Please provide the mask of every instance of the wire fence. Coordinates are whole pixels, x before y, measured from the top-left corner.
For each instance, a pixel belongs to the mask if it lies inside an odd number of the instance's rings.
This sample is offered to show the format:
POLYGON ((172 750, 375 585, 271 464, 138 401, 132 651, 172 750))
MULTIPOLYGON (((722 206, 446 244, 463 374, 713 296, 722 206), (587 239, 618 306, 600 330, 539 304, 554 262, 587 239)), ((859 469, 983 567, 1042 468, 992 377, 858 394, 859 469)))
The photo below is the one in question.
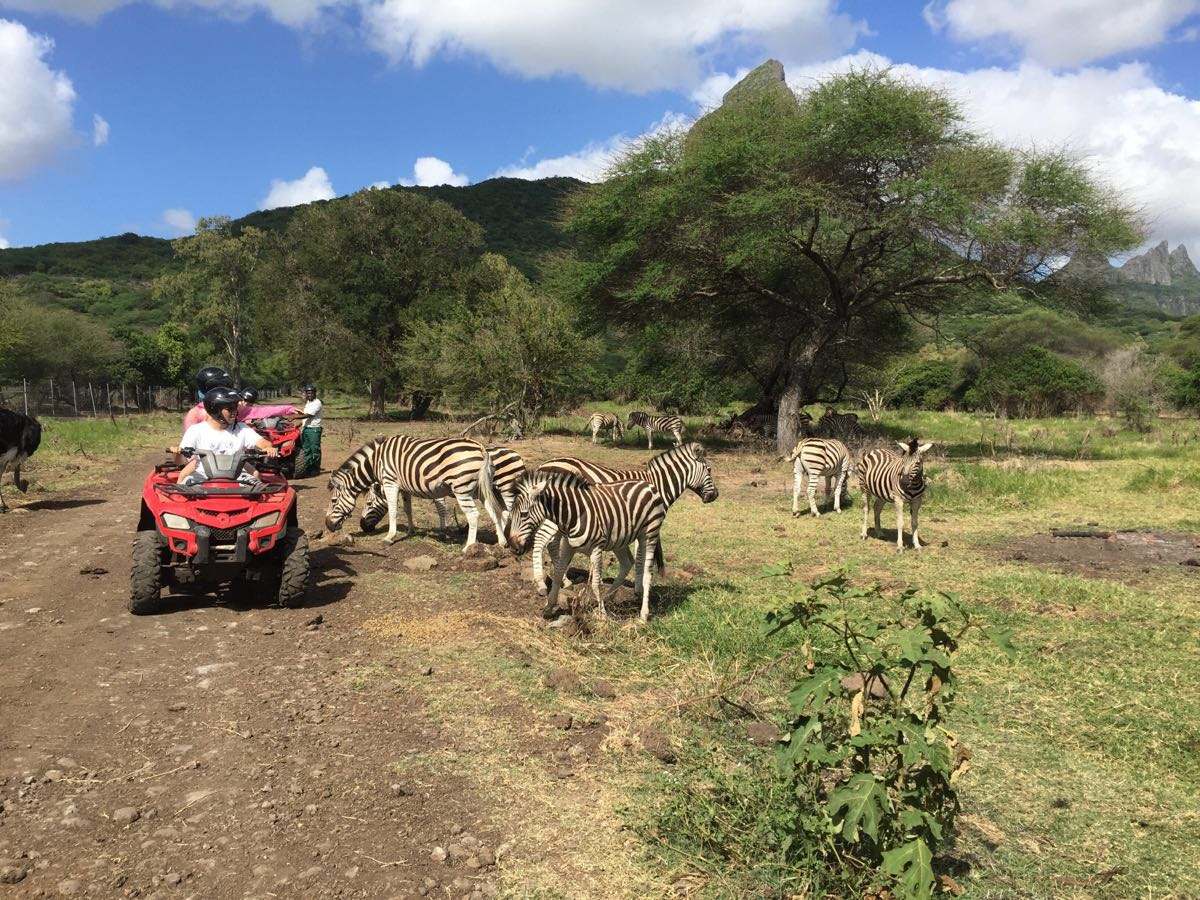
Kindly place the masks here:
MULTIPOLYGON (((52 379, 41 381, 24 380, 18 384, 0 384, 0 406, 34 416, 113 418, 157 411, 184 411, 196 403, 194 392, 181 387, 52 379)), ((259 404, 290 395, 286 388, 258 389, 259 404)))

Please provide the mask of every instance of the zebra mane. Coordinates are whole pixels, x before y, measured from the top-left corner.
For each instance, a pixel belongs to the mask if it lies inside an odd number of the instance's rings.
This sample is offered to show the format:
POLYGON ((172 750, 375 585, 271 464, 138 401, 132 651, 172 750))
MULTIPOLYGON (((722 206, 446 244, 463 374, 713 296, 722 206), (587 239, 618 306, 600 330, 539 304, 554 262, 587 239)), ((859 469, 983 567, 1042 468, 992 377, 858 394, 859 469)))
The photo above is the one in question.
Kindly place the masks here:
POLYGON ((330 476, 331 483, 335 480, 346 482, 350 487, 364 487, 375 481, 374 474, 374 458, 379 446, 387 439, 384 437, 376 437, 353 452, 330 476))
POLYGON ((593 486, 592 482, 574 473, 552 470, 545 472, 539 472, 536 477, 545 481, 547 485, 556 484, 589 491, 593 486))
POLYGON ((653 470, 668 461, 682 457, 694 459, 701 461, 706 461, 706 452, 703 446, 697 442, 691 442, 672 447, 653 457, 646 462, 644 469, 653 470))

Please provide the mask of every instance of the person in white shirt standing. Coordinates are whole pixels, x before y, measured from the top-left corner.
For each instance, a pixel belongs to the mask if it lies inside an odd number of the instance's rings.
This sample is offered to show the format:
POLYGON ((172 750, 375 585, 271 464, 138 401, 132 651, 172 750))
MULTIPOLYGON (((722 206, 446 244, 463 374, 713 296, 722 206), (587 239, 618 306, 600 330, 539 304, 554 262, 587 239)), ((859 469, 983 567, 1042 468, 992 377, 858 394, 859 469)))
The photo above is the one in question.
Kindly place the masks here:
POLYGON ((302 390, 305 402, 302 409, 303 419, 300 440, 300 451, 295 470, 296 477, 319 474, 321 467, 321 444, 323 417, 322 418, 323 404, 317 396, 317 389, 313 384, 306 384, 302 390))
MULTIPOLYGON (((241 398, 238 392, 229 387, 216 387, 205 393, 203 403, 206 419, 188 427, 181 440, 180 445, 169 449, 178 464, 184 464, 183 450, 205 450, 224 455, 230 455, 244 449, 255 448, 264 451, 269 457, 277 454, 270 442, 244 423, 237 421, 238 402, 241 398)), ((179 484, 193 484, 206 480, 211 473, 206 472, 202 459, 195 455, 182 469, 179 476, 179 484)), ((257 473, 251 468, 245 473, 250 477, 256 477, 257 473)))

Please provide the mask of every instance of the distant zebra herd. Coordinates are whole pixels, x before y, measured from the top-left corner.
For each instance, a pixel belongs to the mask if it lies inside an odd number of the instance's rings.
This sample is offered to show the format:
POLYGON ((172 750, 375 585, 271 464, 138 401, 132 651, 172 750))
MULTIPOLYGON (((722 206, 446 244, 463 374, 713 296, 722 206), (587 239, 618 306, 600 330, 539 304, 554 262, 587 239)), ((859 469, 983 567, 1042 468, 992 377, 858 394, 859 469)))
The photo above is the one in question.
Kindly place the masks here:
MULTIPOLYGON (((477 542, 480 504, 491 518, 499 540, 519 554, 532 550, 534 585, 546 598, 545 616, 559 613, 559 594, 574 556, 583 552, 589 559, 589 586, 595 594, 599 616, 632 567, 643 622, 649 618, 649 594, 653 570, 663 571, 661 529, 671 506, 689 489, 707 504, 719 498, 708 456, 700 443, 684 443, 684 425, 679 416, 632 412, 624 423, 612 413, 595 413, 589 420, 593 443, 606 428, 615 441, 626 428, 643 428, 652 447, 654 430, 671 434, 676 445, 650 459, 642 467, 618 469, 575 457, 557 457, 531 469, 517 452, 507 447, 488 448, 472 439, 415 438, 405 435, 375 439, 352 453, 329 478, 330 499, 325 519, 328 529, 338 530, 364 495, 365 505, 360 524, 364 532, 372 532, 387 518, 386 543, 397 540, 397 504, 402 498, 409 536, 413 534, 412 498, 432 499, 443 529, 450 523, 446 498, 453 497, 466 517, 468 528, 464 552, 477 542), (601 592, 602 559, 607 550, 617 555, 618 576, 607 594, 601 592), (546 586, 543 555, 549 551, 553 565, 550 586, 546 586)), ((903 550, 903 506, 910 505, 914 549, 920 549, 917 516, 924 493, 923 455, 932 447, 913 439, 900 445, 900 453, 886 447, 867 450, 855 461, 847 443, 861 445, 864 434, 856 416, 828 408, 816 425, 808 414, 801 415, 802 436, 787 459, 793 463, 793 516, 800 515, 800 496, 806 492, 810 513, 819 516, 815 498, 816 481, 825 478, 827 495, 833 488, 835 512, 841 510, 842 495, 854 475, 864 496, 863 538, 868 537, 869 512, 873 507, 877 532, 884 502, 897 505, 897 549, 903 550)))

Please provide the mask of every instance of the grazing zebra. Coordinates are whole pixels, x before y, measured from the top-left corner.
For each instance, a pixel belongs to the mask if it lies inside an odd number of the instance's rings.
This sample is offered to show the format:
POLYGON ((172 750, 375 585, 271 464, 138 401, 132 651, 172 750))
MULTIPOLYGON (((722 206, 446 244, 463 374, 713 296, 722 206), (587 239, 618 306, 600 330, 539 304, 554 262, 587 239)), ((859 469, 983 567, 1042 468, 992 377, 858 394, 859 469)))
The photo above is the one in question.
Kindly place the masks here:
POLYGON ((860 424, 857 414, 851 413, 838 413, 832 406, 826 406, 825 411, 817 425, 817 433, 823 436, 829 436, 838 438, 844 441, 856 443, 862 441, 865 437, 865 432, 860 424))
MULTIPOLYGON (((504 507, 501 517, 500 528, 502 532, 506 527, 516 493, 516 484, 526 471, 524 460, 517 452, 505 447, 487 448, 493 464, 493 482, 504 507)), ((364 511, 360 521, 361 531, 372 534, 387 513, 387 502, 380 483, 374 482, 368 490, 364 504, 364 511)), ((436 497, 432 500, 438 513, 440 529, 448 528, 450 518, 445 497, 436 497)))
POLYGON ((824 477, 827 497, 830 492, 830 481, 836 479, 833 489, 835 511, 840 513, 843 490, 847 483, 851 468, 849 451, 844 443, 838 439, 805 437, 800 440, 786 459, 793 462, 794 475, 792 505, 792 517, 800 517, 799 499, 807 484, 807 494, 810 512, 815 518, 820 516, 815 500, 817 477, 824 477))
MULTIPOLYGON (((668 508, 688 489, 694 491, 704 503, 712 503, 719 496, 703 446, 697 443, 688 443, 665 451, 650 459, 643 468, 617 469, 573 457, 553 458, 539 467, 539 472, 568 472, 594 483, 612 483, 620 481, 644 481, 654 485, 668 508)), ((547 521, 536 533, 533 545, 533 580, 539 594, 546 591, 543 563, 543 551, 555 538, 557 532, 553 522, 547 521)), ((552 558, 557 551, 552 549, 552 558)))
POLYGON ((591 586, 597 598, 599 616, 606 616, 605 601, 615 594, 635 560, 628 547, 636 541, 638 545, 635 590, 642 598, 640 618, 644 622, 648 620, 652 560, 662 574, 663 567, 659 534, 668 509, 657 489, 647 481, 627 481, 605 484, 593 484, 566 472, 539 472, 520 482, 508 534, 510 546, 520 554, 529 549, 537 532, 546 521, 553 522, 562 537, 556 558, 553 578, 543 615, 555 613, 562 581, 575 554, 582 551, 590 556, 591 586), (600 558, 605 549, 613 551, 619 560, 619 572, 611 590, 605 595, 601 593, 600 558))
POLYGON ((910 505, 913 549, 921 550, 918 532, 918 513, 926 487, 923 469, 923 455, 932 447, 932 443, 920 444, 914 436, 907 443, 897 442, 902 451, 899 455, 890 449, 882 448, 869 451, 858 461, 857 470, 860 487, 864 495, 861 539, 868 538, 868 511, 874 505, 875 532, 881 533, 880 516, 884 502, 896 503, 897 522, 897 552, 903 552, 903 507, 906 500, 910 505))
MULTIPOLYGON (((0 409, 0 482, 7 469, 11 467, 15 486, 23 493, 28 489, 28 483, 22 478, 20 470, 23 462, 39 448, 41 435, 41 425, 37 420, 29 416, 6 409, 0 409)), ((0 489, 0 512, 8 511, 0 489)))
POLYGON ((653 449, 653 435, 655 430, 672 435, 677 446, 683 443, 684 426, 681 418, 677 415, 669 414, 657 416, 653 416, 643 411, 634 411, 629 414, 626 428, 631 429, 640 427, 646 431, 649 449, 653 449))
POLYGON ((590 418, 589 423, 592 434, 592 444, 599 444, 598 435, 604 429, 610 429, 610 439, 615 442, 623 435, 623 428, 620 418, 616 414, 596 412, 590 418))
POLYGON ((388 508, 389 530, 383 541, 390 544, 396 540, 397 497, 403 496, 409 536, 415 532, 411 503, 413 496, 431 499, 453 495, 467 518, 468 534, 464 550, 476 542, 479 517, 475 499, 480 498, 497 528, 498 539, 503 533, 499 526, 502 502, 496 495, 491 457, 481 443, 464 439, 424 439, 401 435, 375 439, 357 450, 331 474, 329 481, 330 501, 326 514, 326 527, 335 532, 353 511, 359 495, 368 491, 373 484, 380 483, 388 508))

